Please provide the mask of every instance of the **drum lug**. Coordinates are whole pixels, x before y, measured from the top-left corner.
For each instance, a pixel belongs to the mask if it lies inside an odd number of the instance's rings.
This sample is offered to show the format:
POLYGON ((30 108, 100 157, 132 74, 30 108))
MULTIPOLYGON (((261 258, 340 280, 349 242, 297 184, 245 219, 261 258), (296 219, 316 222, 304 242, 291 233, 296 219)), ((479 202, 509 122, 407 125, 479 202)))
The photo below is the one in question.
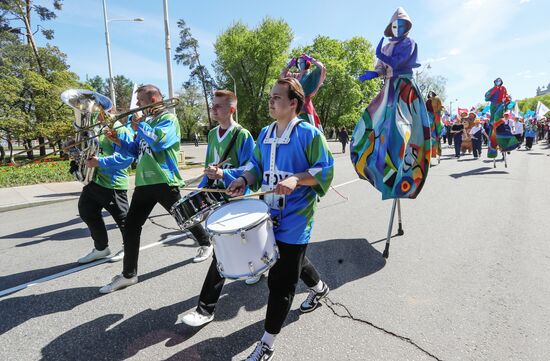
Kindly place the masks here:
POLYGON ((241 229, 240 232, 241 239, 241 243, 244 244, 246 243, 246 231, 243 229, 241 229))
POLYGON ((218 272, 221 274, 223 274, 224 271, 223 266, 222 264, 218 262, 217 265, 218 272))
POLYGON ((269 257, 267 253, 268 252, 264 252, 264 254, 262 258, 261 259, 267 266, 269 263, 269 257))
POLYGON ((254 274, 255 274, 255 266, 254 268, 253 262, 248 262, 248 266, 251 273, 254 274))

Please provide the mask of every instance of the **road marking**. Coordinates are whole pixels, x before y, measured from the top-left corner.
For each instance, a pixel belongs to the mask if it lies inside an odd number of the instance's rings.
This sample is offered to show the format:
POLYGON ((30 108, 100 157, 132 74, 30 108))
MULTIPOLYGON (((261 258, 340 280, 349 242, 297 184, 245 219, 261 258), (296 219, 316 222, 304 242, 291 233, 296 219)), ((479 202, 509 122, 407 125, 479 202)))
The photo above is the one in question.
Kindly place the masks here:
MULTIPOLYGON (((104 263, 111 262, 110 258, 106 258, 88 264, 82 265, 48 276, 16 286, 0 291, 0 297, 43 283, 62 277, 93 267, 100 265, 104 263)), ((182 238, 188 238, 190 233, 186 233, 167 238, 167 239, 150 244, 140 247, 140 251, 155 247, 174 240, 182 238)), ((344 186, 355 182, 361 180, 358 178, 353 180, 346 182, 333 186, 333 188, 339 188, 344 186)))
MULTIPOLYGON (((23 284, 16 286, 0 291, 0 297, 40 284, 74 273, 99 265, 104 263, 111 262, 111 258, 106 258, 87 264, 81 265, 77 267, 73 268, 48 276, 23 284)), ((160 241, 140 247, 140 251, 155 247, 174 240, 182 238, 189 238, 189 233, 187 232, 180 235, 169 237, 164 240, 160 241)))
POLYGON ((358 178, 347 182, 342 183, 335 186, 332 187, 334 188, 338 188, 355 182, 360 180, 362 179, 358 178))

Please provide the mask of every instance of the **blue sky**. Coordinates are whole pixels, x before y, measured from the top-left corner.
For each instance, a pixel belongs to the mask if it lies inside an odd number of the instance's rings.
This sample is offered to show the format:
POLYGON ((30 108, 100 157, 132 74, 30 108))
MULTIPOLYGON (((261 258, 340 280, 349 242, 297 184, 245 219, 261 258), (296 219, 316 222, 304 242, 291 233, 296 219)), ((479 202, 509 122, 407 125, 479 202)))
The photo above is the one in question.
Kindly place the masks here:
MULTIPOLYGON (((172 51, 178 44, 177 19, 184 18, 199 42, 202 61, 209 66, 215 59, 213 43, 218 35, 238 19, 253 27, 266 16, 285 19, 293 29, 295 38, 292 46, 309 44, 318 34, 343 40, 360 35, 377 44, 392 14, 398 6, 403 6, 414 21, 410 35, 419 45, 419 59, 425 65, 430 62, 432 75, 443 75, 448 79, 447 90, 448 100, 459 99, 452 105, 466 107, 483 101, 483 95, 496 77, 502 77, 509 91, 515 99, 534 96, 536 87, 550 84, 550 28, 547 24, 550 4, 547 0, 407 0, 401 1, 329 0, 291 2, 267 1, 169 0, 172 51)), ((154 83, 167 90, 164 42, 163 9, 161 0, 108 0, 108 14, 111 19, 143 17, 145 22, 113 22, 109 23, 114 75, 122 74, 139 83, 154 83)), ((71 69, 83 79, 97 75, 107 77, 108 73, 101 0, 65 0, 63 10, 58 13, 58 18, 43 25, 55 30, 55 39, 51 42, 67 54, 71 69)), ((188 79, 188 69, 173 62, 174 86, 176 90, 188 79)), ((52 0, 40 0, 36 2, 51 7, 52 0)))

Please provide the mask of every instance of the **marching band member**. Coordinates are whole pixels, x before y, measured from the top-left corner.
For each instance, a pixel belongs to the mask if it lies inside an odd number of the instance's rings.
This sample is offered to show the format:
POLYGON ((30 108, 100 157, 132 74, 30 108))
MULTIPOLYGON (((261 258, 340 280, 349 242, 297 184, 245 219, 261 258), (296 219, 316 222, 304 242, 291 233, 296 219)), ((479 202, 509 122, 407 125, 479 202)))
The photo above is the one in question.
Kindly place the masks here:
MULTIPOLYGON (((136 180, 136 185, 128 213, 124 236, 124 247, 123 272, 113 278, 111 282, 100 289, 100 293, 109 293, 137 283, 137 267, 142 226, 157 203, 161 204, 167 210, 181 198, 179 187, 185 185, 179 171, 177 158, 180 148, 180 127, 176 116, 166 110, 153 113, 150 117, 132 118, 132 126, 136 129, 137 135, 136 140, 130 141, 119 138, 116 132, 106 131, 106 136, 121 147, 121 153, 137 157, 136 180)), ((152 104, 163 100, 160 90, 155 85, 143 85, 136 90, 139 107, 152 104)), ((210 237, 199 223, 198 225, 188 228, 200 244, 210 237)))
MULTIPOLYGON (((214 93, 210 114, 212 118, 220 124, 211 130, 208 135, 208 144, 206 154, 204 177, 198 187, 201 187, 226 189, 228 185, 242 173, 245 165, 250 158, 253 152, 255 143, 249 131, 245 129, 235 122, 232 115, 236 112, 237 106, 237 97, 233 92, 226 90, 219 90, 214 93), (216 164, 226 161, 220 168, 216 164)), ((205 260, 212 254, 213 247, 209 242, 199 247, 194 262, 201 262, 205 260)), ((216 262, 213 261, 212 269, 217 273, 215 266, 216 262)))
MULTIPOLYGON (((270 207, 271 216, 276 222, 274 233, 281 257, 270 270, 268 278, 269 295, 265 323, 265 333, 247 360, 271 360, 274 350, 273 346, 275 337, 279 333, 291 307, 298 280, 302 279, 310 289, 310 293, 300 307, 301 312, 312 312, 318 305, 320 300, 328 294, 329 288, 321 279, 316 269, 305 255, 310 238, 317 201, 317 196, 322 196, 327 192, 333 177, 333 159, 325 138, 319 130, 307 122, 302 121, 298 116, 304 100, 303 88, 295 78, 284 78, 277 81, 271 91, 269 103, 270 116, 277 120, 269 126, 263 128, 258 137, 256 147, 245 172, 228 186, 231 196, 243 195, 248 184, 252 189, 273 190, 274 194, 267 194, 264 199, 270 207)), ((211 298, 200 303, 196 311, 203 316, 201 322, 194 325, 199 326, 212 321, 217 300, 222 289, 211 298)))
MULTIPOLYGON (((99 157, 93 156, 86 161, 86 168, 97 168, 91 182, 84 186, 78 202, 79 215, 89 228, 94 244, 94 249, 88 254, 77 260, 79 264, 85 264, 109 256, 111 252, 108 246, 108 233, 102 215, 102 209, 107 210, 116 222, 122 234, 124 233, 126 218, 129 206, 127 196, 129 181, 128 168, 133 161, 133 157, 120 154, 120 147, 103 134, 98 137, 99 147, 99 157)), ((131 130, 117 121, 113 126, 119 138, 129 142, 133 136, 131 130)), ((122 260, 123 250, 110 259, 114 261, 122 260)), ((103 115, 99 114, 98 119, 104 125, 103 115)))

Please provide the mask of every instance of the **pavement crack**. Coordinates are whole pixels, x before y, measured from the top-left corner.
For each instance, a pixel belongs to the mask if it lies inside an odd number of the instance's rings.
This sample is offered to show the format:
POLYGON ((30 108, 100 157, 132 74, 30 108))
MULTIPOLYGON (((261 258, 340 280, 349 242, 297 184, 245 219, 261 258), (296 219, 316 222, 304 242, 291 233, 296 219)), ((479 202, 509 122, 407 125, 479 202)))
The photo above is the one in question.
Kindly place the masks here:
POLYGON ((370 326, 386 334, 399 339, 403 341, 412 345, 419 350, 430 357, 438 361, 443 361, 442 359, 431 353, 419 345, 413 340, 411 338, 399 335, 395 333, 373 323, 367 320, 362 319, 354 317, 349 310, 344 304, 338 302, 334 302, 328 296, 323 299, 325 304, 332 312, 335 316, 346 319, 350 319, 356 322, 362 323, 370 326), (338 309, 343 310, 343 313, 338 311, 338 309))

